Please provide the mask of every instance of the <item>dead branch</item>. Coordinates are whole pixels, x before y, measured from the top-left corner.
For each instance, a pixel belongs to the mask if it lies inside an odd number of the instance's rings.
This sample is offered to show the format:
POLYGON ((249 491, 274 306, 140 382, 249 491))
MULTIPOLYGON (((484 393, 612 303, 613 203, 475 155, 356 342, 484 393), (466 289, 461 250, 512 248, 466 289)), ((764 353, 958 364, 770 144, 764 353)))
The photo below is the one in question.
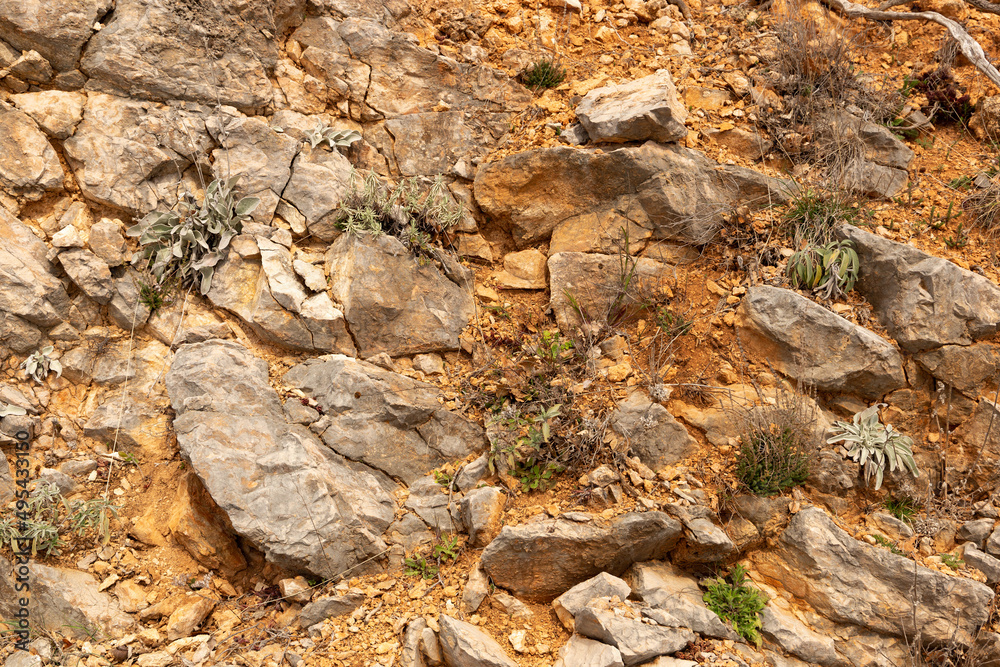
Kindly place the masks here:
MULTIPOLYGON (((847 0, 821 0, 825 4, 850 18, 862 18, 875 21, 916 20, 935 22, 945 27, 956 42, 964 55, 991 81, 1000 89, 1000 72, 990 63, 982 47, 958 23, 935 12, 892 12, 871 9, 847 0)), ((987 0, 970 0, 970 4, 985 2, 987 0)))
POLYGON ((1000 15, 1000 4, 996 4, 987 0, 964 0, 970 5, 982 11, 1000 15))

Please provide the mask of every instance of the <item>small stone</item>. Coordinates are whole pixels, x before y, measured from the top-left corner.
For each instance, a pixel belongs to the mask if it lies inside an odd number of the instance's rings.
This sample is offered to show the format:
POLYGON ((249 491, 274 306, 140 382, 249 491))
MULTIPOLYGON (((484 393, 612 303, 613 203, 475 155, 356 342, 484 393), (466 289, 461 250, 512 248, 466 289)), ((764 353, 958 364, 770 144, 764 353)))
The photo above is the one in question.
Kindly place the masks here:
POLYGON ((53 235, 52 240, 53 246, 57 248, 81 248, 85 245, 84 241, 76 227, 70 225, 65 227, 53 235))

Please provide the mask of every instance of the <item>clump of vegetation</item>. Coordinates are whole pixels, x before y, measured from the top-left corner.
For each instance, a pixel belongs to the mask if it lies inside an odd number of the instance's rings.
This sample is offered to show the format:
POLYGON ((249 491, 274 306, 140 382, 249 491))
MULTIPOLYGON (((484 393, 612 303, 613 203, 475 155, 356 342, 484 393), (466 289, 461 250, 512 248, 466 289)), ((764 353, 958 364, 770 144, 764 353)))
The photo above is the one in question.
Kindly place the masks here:
POLYGON ((870 484, 873 477, 875 481, 874 489, 878 490, 882 484, 885 471, 893 472, 898 468, 907 468, 915 478, 919 473, 913 457, 912 449, 913 439, 893 429, 892 425, 883 425, 879 418, 879 409, 885 405, 880 403, 854 415, 851 423, 839 421, 834 424, 838 432, 827 440, 828 444, 843 443, 849 448, 846 456, 862 464, 866 484, 870 484))
POLYGON ((57 377, 61 376, 62 370, 61 362, 50 357, 54 351, 52 344, 41 348, 33 353, 22 362, 21 367, 25 371, 26 375, 32 378, 39 383, 43 382, 50 372, 55 372, 57 377))
POLYGON ((760 496, 772 496, 803 483, 809 476, 809 462, 805 444, 808 440, 813 418, 800 396, 780 391, 774 405, 767 404, 747 409, 741 417, 741 448, 736 460, 736 476, 746 490, 760 496))
POLYGON ((13 551, 18 550, 17 543, 30 542, 32 557, 42 551, 46 556, 57 555, 66 543, 61 536, 62 531, 70 530, 80 537, 90 534, 102 545, 108 544, 111 535, 110 520, 118 517, 118 507, 105 498, 98 498, 88 501, 67 502, 54 484, 40 484, 29 497, 23 521, 10 513, 0 520, 0 545, 9 545, 13 551))
POLYGON ((961 89, 949 66, 944 65, 936 69, 922 74, 916 77, 915 89, 927 96, 928 106, 922 110, 928 117, 939 123, 956 123, 967 124, 974 110, 970 96, 961 89))
POLYGON ((138 237, 140 248, 133 256, 132 264, 150 272, 161 285, 172 278, 185 286, 199 282, 201 295, 208 294, 215 268, 222 259, 232 239, 242 231, 242 224, 259 204, 259 199, 254 197, 235 198, 234 189, 240 179, 238 175, 228 179, 216 179, 208 185, 201 205, 190 193, 185 194, 175 211, 153 211, 125 232, 129 237, 138 237))
POLYGON ((858 214, 857 210, 837 196, 821 193, 808 188, 799 192, 790 202, 784 216, 784 226, 796 243, 804 242, 821 245, 831 243, 833 230, 842 223, 855 224, 858 214))
POLYGON ((940 554, 941 559, 944 564, 953 570, 957 570, 965 565, 965 561, 950 553, 940 554))
POLYGON ((859 273, 859 258, 851 240, 843 240, 821 245, 809 244, 804 248, 795 252, 789 259, 786 268, 786 273, 794 287, 812 290, 823 299, 830 300, 843 296, 854 287, 859 273))
POLYGON ((462 217, 462 207, 449 196, 442 177, 437 177, 427 193, 422 193, 416 178, 403 179, 393 188, 386 187, 374 172, 369 172, 360 188, 353 176, 350 190, 339 204, 336 226, 347 234, 377 236, 381 234, 388 234, 396 237, 410 250, 419 254, 427 254, 433 241, 445 237, 448 230, 458 224, 462 217))
POLYGON ((407 576, 419 576, 425 579, 432 579, 437 575, 439 568, 435 566, 424 557, 415 557, 404 559, 404 571, 407 576))
POLYGON ((525 86, 535 89, 548 88, 554 88, 564 81, 566 74, 565 70, 561 67, 552 59, 541 59, 524 72, 522 79, 525 86))
POLYGON ((872 536, 876 545, 880 546, 887 549, 893 554, 901 556, 905 556, 905 553, 899 548, 897 543, 880 534, 873 534, 872 536))
POLYGON ((658 310, 656 318, 657 326, 669 337, 673 337, 685 335, 690 332, 694 324, 693 320, 685 318, 685 315, 675 315, 669 307, 664 306, 658 310))
POLYGON ((535 351, 538 357, 548 362, 558 362, 565 358, 573 350, 574 346, 573 341, 562 338, 561 332, 557 330, 551 331, 543 331, 541 335, 541 339, 535 351))
POLYGON ((911 524, 913 520, 920 508, 919 504, 911 498, 891 496, 883 502, 883 506, 886 511, 900 520, 911 524))
POLYGON ((356 130, 336 130, 321 122, 305 136, 312 149, 325 142, 330 148, 344 147, 348 147, 355 142, 361 140, 362 136, 356 130))
POLYGON ((564 469, 561 465, 550 459, 546 449, 553 439, 552 426, 561 413, 562 404, 556 404, 529 418, 523 417, 515 411, 505 418, 501 418, 500 422, 507 434, 517 434, 516 439, 511 442, 511 438, 498 438, 492 442, 488 458, 488 467, 491 474, 500 473, 507 473, 516 479, 523 493, 551 488, 555 483, 554 475, 564 469))
POLYGON ((729 581, 720 576, 703 582, 707 589, 702 597, 707 607, 732 626, 738 634, 748 641, 759 647, 762 641, 760 633, 761 621, 759 614, 764 608, 768 600, 763 593, 747 584, 746 571, 741 564, 735 564, 728 577, 729 581))
POLYGON ((452 535, 448 536, 442 536, 441 541, 434 546, 433 553, 434 558, 439 562, 448 560, 455 561, 459 554, 459 539, 457 535, 452 535))

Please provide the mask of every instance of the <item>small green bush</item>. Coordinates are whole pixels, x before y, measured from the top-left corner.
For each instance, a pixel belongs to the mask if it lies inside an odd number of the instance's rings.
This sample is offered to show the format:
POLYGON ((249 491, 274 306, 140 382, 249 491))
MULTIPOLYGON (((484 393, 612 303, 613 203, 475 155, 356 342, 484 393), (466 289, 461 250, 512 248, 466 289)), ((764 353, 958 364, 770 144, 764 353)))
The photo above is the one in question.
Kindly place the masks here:
POLYGON ((911 523, 920 508, 920 504, 909 498, 892 496, 883 502, 883 506, 887 512, 904 522, 911 523))
POLYGON ((542 59, 537 62, 524 73, 523 78, 523 82, 525 86, 536 89, 545 88, 554 88, 564 81, 566 74, 565 70, 561 67, 552 59, 542 59))
POLYGON ((740 452, 737 458, 736 476, 747 490, 759 496, 772 496, 803 483, 808 478, 809 470, 808 459, 802 448, 794 431, 788 427, 780 429, 774 424, 767 429, 759 429, 752 432, 743 434, 740 452))
POLYGON ((842 296, 853 288, 858 277, 860 265, 859 258, 850 239, 821 245, 809 244, 804 248, 796 252, 789 258, 786 268, 786 273, 794 287, 812 290, 824 299, 829 300, 842 296))
POLYGON ((810 243, 823 245, 832 241, 832 232, 835 227, 844 222, 853 224, 857 220, 858 211, 836 196, 820 193, 811 189, 805 189, 792 199, 784 216, 784 226, 797 241, 802 240, 810 243))
POLYGON ((746 572, 742 565, 736 564, 730 572, 728 583, 722 576, 704 582, 707 590, 702 597, 707 606, 722 619, 731 624, 740 636, 759 647, 762 640, 760 633, 761 623, 759 612, 763 610, 767 602, 766 596, 759 590, 747 585, 746 572))

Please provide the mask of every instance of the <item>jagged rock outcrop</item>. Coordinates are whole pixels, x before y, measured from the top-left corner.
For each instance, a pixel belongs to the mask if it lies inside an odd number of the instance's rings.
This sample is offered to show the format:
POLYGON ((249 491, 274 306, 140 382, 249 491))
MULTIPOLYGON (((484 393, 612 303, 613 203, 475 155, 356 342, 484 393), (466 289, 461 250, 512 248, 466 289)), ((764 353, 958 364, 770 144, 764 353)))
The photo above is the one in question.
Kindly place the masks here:
POLYGON ((49 61, 57 71, 72 70, 77 64, 83 47, 94 32, 94 24, 110 10, 113 3, 109 0, 1 0, 0 5, 0 34, 7 43, 20 50, 33 50, 49 61))
MULTIPOLYGON (((384 551, 386 546, 380 537, 394 518, 395 504, 391 494, 397 486, 383 475, 361 464, 350 462, 323 445, 305 426, 286 424, 281 403, 268 382, 267 364, 236 343, 217 340, 181 346, 164 380, 176 416, 174 423, 179 448, 214 500, 228 516, 234 530, 282 567, 331 577, 384 551)), ((378 565, 372 562, 353 571, 370 570, 378 565)))
POLYGON ((55 151, 46 137, 29 117, 21 111, 0 107, 0 156, 0 190, 12 197, 21 197, 31 200, 40 199, 45 193, 62 189, 64 173, 55 151))
POLYGON ((853 323, 825 308, 790 290, 764 285, 749 288, 740 305, 737 322, 742 342, 757 358, 766 359, 780 372, 823 391, 854 393, 869 398, 878 398, 907 384, 901 356, 892 344, 867 329, 853 323))
POLYGON ((669 70, 663 69, 653 74, 618 86, 612 85, 590 91, 576 109, 577 116, 593 142, 620 142, 650 140, 663 143, 678 141, 687 136, 686 120, 687 110, 677 97, 677 92, 669 70))

